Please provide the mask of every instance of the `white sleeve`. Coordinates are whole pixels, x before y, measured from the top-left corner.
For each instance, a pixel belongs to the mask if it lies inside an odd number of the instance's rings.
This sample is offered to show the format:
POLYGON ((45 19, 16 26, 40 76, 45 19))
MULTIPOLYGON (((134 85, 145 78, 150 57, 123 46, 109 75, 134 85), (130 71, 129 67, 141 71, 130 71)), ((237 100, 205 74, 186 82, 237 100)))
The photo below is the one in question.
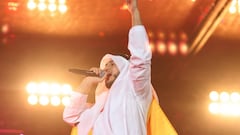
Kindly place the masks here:
POLYGON ((129 32, 129 37, 128 48, 131 54, 130 61, 130 75, 134 83, 135 91, 137 95, 141 95, 145 93, 150 91, 150 86, 151 66, 151 62, 152 54, 149 46, 149 42, 147 34, 145 29, 143 25, 137 25, 133 27, 132 27, 129 32))
POLYGON ((70 100, 70 104, 65 107, 64 110, 63 115, 63 119, 65 122, 70 124, 71 125, 76 125, 79 121, 80 117, 82 113, 83 112, 88 108, 87 99, 88 95, 85 95, 77 92, 73 92, 73 93, 70 100))
POLYGON ((99 115, 103 109, 105 102, 108 96, 108 90, 107 92, 103 92, 100 94, 96 96, 96 103, 92 106, 90 107, 87 103, 87 95, 86 95, 76 92, 73 93, 71 99, 70 105, 66 106, 64 110, 63 117, 64 121, 72 125, 77 126, 79 131, 81 131, 81 133, 88 133, 91 128, 93 127, 94 123, 99 115))

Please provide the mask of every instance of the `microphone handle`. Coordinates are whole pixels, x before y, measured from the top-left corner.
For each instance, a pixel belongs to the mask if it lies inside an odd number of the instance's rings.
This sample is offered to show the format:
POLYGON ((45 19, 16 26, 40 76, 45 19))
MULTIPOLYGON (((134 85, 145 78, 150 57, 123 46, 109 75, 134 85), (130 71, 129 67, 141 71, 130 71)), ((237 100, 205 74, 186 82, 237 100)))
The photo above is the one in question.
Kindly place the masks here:
POLYGON ((78 69, 69 69, 69 73, 70 72, 83 75, 88 76, 99 77, 103 77, 104 76, 104 72, 102 72, 98 75, 94 72, 93 71, 78 69))

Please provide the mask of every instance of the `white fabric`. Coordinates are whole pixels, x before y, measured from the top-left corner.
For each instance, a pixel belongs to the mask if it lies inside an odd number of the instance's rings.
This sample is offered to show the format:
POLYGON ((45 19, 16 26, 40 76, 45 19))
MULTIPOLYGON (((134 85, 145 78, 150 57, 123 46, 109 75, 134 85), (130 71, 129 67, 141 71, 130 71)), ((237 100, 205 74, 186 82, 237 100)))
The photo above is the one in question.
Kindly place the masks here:
MULTIPOLYGON (((120 71, 119 75, 109 90, 109 91, 104 92, 96 97, 96 102, 93 107, 86 109, 84 104, 86 104, 86 100, 80 100, 84 102, 77 101, 76 97, 76 93, 74 94, 75 98, 72 98, 72 102, 70 106, 65 108, 63 116, 65 121, 71 124, 78 123, 78 135, 87 135, 90 129, 93 129, 93 135, 147 135, 146 127, 146 123, 147 115, 150 103, 152 99, 151 82, 150 78, 151 68, 151 52, 149 46, 148 48, 149 43, 145 29, 142 25, 138 25, 131 28, 129 35, 129 39, 128 48, 131 54, 130 60, 128 61, 120 56, 116 56, 108 54, 104 56, 99 67, 103 69, 106 62, 111 59, 115 62, 117 66, 120 71)), ((78 100, 86 98, 81 94, 78 94, 78 100)))

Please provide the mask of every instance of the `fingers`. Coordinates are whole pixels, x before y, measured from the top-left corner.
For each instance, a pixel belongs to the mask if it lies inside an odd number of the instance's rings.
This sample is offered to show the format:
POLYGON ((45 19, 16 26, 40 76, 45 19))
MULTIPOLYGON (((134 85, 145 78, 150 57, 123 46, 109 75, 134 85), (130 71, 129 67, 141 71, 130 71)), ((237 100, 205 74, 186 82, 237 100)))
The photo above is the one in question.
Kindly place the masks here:
POLYGON ((94 72, 95 73, 97 74, 95 75, 101 75, 99 74, 103 71, 99 68, 93 67, 89 69, 91 70, 90 71, 94 72))

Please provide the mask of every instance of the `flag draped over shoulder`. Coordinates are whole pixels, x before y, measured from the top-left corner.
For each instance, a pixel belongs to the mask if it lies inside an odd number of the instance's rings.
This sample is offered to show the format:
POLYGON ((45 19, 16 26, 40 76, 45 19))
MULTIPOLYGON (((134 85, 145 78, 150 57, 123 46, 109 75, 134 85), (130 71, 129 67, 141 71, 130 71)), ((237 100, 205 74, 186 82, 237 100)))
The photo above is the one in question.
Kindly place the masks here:
POLYGON ((163 111, 155 98, 153 98, 152 102, 149 109, 148 115, 147 132, 148 132, 147 135, 178 135, 176 131, 172 125, 163 111))
MULTIPOLYGON (((163 111, 155 98, 153 98, 152 102, 149 109, 148 116, 147 129, 148 131, 147 135, 178 135, 176 131, 172 125, 163 111)), ((77 126, 73 127, 70 135, 77 135, 77 126)), ((92 135, 92 131, 90 131, 88 135, 92 135)))

